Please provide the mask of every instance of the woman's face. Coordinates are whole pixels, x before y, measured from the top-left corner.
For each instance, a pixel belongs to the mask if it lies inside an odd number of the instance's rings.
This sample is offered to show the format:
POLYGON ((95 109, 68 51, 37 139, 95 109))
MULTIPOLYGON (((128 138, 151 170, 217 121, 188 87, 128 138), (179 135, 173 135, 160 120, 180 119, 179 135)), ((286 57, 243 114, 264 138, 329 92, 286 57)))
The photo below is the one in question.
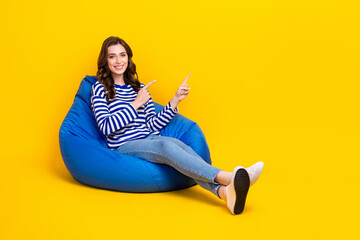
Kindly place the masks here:
POLYGON ((113 77, 115 75, 122 75, 125 71, 128 65, 128 57, 127 53, 125 49, 121 44, 116 44, 118 45, 113 45, 108 47, 107 58, 107 63, 109 68, 112 73, 113 77))

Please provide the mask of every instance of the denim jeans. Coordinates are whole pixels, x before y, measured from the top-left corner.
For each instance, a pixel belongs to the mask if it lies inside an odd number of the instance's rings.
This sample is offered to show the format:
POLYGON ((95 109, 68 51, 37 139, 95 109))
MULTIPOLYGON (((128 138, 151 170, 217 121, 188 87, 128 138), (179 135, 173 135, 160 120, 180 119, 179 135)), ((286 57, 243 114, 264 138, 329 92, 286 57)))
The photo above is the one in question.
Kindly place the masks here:
POLYGON ((142 139, 129 141, 113 150, 123 154, 130 155, 156 163, 169 165, 185 175, 193 179, 197 184, 213 193, 220 198, 218 194, 218 188, 222 185, 214 181, 216 175, 222 170, 212 166, 206 162, 190 147, 179 140, 174 138, 152 134, 142 139))

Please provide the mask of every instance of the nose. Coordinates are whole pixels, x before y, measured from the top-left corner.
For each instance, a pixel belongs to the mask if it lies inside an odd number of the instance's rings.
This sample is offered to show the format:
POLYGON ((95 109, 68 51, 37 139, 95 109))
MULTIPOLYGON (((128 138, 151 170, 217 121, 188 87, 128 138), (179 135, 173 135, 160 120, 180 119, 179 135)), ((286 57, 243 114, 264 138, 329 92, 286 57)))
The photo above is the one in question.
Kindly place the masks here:
POLYGON ((116 64, 121 64, 122 62, 121 58, 117 57, 116 60, 116 64))

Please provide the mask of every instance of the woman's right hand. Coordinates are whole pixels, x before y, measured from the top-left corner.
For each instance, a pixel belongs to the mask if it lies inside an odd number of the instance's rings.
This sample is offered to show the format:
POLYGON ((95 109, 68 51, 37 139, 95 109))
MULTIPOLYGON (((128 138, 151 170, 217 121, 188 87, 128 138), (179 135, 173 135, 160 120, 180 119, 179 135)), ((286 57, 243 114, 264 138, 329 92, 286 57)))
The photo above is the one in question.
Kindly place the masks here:
POLYGON ((154 82, 155 84, 156 80, 153 80, 153 81, 147 84, 147 85, 140 89, 138 93, 136 98, 135 99, 131 104, 133 105, 136 110, 141 106, 145 104, 149 101, 150 97, 150 92, 149 94, 148 87, 150 87, 154 82))

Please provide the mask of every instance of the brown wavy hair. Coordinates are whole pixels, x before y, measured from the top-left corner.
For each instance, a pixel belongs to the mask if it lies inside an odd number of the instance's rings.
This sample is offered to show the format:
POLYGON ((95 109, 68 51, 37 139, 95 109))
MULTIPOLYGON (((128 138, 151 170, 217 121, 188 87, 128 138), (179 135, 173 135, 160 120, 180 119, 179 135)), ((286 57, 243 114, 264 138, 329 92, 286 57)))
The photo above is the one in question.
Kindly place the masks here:
POLYGON ((128 57, 128 65, 123 75, 125 84, 129 85, 133 88, 135 92, 139 92, 140 88, 141 88, 140 84, 136 70, 136 65, 132 60, 133 54, 131 49, 127 43, 122 39, 115 36, 111 36, 106 39, 103 43, 98 59, 97 66, 98 64, 98 70, 96 76, 99 82, 104 85, 104 90, 106 94, 106 100, 109 104, 111 99, 115 99, 116 91, 114 87, 114 81, 107 63, 108 51, 108 47, 114 45, 121 44, 125 49, 127 53, 128 57))

